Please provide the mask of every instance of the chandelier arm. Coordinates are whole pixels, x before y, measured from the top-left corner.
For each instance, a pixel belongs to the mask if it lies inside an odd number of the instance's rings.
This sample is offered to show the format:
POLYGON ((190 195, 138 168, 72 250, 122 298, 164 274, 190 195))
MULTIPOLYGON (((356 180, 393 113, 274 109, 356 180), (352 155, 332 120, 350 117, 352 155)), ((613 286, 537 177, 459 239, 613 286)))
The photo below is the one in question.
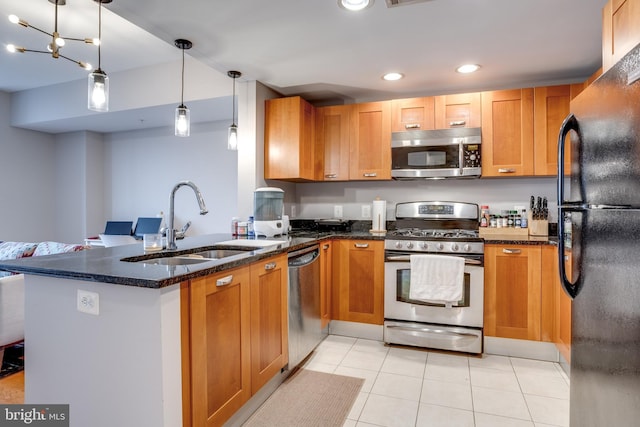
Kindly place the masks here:
POLYGON ((84 68, 82 63, 79 61, 73 59, 61 54, 59 54, 59 57, 63 58, 80 66, 83 68, 84 68))
POLYGON ((53 37, 53 34, 43 30, 37 27, 30 25, 32 24, 27 24, 27 27, 30 28, 31 28, 44 34, 50 37, 53 37))
POLYGON ((28 49, 24 48, 24 52, 42 53, 46 54, 51 55, 52 52, 39 50, 28 49))

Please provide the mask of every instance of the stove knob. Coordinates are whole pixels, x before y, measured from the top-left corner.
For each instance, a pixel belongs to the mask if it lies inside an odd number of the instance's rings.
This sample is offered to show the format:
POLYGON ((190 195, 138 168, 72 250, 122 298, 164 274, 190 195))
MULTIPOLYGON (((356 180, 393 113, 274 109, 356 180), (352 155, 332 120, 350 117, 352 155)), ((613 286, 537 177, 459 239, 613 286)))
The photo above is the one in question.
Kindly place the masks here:
POLYGON ((407 244, 407 248, 410 249, 411 249, 415 246, 414 245, 412 242, 408 242, 407 244))
POLYGON ((453 243, 451 246, 451 250, 454 251, 458 251, 459 247, 457 243, 453 243))
POLYGON ((397 249, 401 249, 402 247, 402 242, 397 242, 396 241, 395 246, 397 249))
POLYGON ((437 250, 443 250, 444 246, 443 243, 436 243, 436 245, 435 246, 437 250))
POLYGON ((468 252, 472 249, 471 248, 469 244, 465 244, 463 247, 463 251, 468 252))
POLYGON ((421 244, 421 248, 425 250, 429 249, 428 248, 428 243, 426 242, 424 242, 421 244))

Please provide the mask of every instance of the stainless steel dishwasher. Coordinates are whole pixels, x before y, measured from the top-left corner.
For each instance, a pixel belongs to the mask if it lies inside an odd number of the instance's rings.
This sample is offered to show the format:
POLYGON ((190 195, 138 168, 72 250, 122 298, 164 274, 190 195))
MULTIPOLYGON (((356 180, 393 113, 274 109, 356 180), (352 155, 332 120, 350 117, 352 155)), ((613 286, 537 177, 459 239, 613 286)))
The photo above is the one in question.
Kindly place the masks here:
POLYGON ((289 369, 293 370, 300 362, 308 356, 327 334, 321 327, 319 246, 315 245, 288 254, 289 294, 289 369))

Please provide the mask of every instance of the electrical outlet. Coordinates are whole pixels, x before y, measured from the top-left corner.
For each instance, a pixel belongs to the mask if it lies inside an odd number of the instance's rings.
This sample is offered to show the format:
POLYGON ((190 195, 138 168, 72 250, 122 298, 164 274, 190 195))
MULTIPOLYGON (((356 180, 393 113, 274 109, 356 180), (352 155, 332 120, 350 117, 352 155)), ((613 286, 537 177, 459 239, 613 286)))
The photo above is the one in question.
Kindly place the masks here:
POLYGON ((340 205, 335 205, 334 208, 334 217, 337 218, 342 218, 343 216, 343 207, 340 205))
POLYGON ((94 315, 99 315, 99 294, 97 293, 78 289, 77 294, 77 309, 78 311, 94 315))
POLYGON ((371 206, 367 204, 363 205, 362 206, 361 214, 362 218, 371 218, 371 206))
POLYGON ((292 205, 291 208, 291 213, 290 218, 296 218, 297 212, 296 212, 297 210, 295 205, 292 205))

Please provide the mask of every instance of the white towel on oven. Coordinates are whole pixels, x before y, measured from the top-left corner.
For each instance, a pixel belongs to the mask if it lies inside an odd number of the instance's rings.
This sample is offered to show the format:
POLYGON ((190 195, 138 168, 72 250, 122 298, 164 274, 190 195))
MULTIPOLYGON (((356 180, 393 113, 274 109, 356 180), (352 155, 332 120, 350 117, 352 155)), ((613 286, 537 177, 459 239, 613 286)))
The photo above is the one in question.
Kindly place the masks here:
POLYGON ((461 257, 441 255, 420 254, 410 255, 410 299, 422 301, 445 303, 454 303, 462 299, 463 295, 464 270, 465 260, 461 257))

